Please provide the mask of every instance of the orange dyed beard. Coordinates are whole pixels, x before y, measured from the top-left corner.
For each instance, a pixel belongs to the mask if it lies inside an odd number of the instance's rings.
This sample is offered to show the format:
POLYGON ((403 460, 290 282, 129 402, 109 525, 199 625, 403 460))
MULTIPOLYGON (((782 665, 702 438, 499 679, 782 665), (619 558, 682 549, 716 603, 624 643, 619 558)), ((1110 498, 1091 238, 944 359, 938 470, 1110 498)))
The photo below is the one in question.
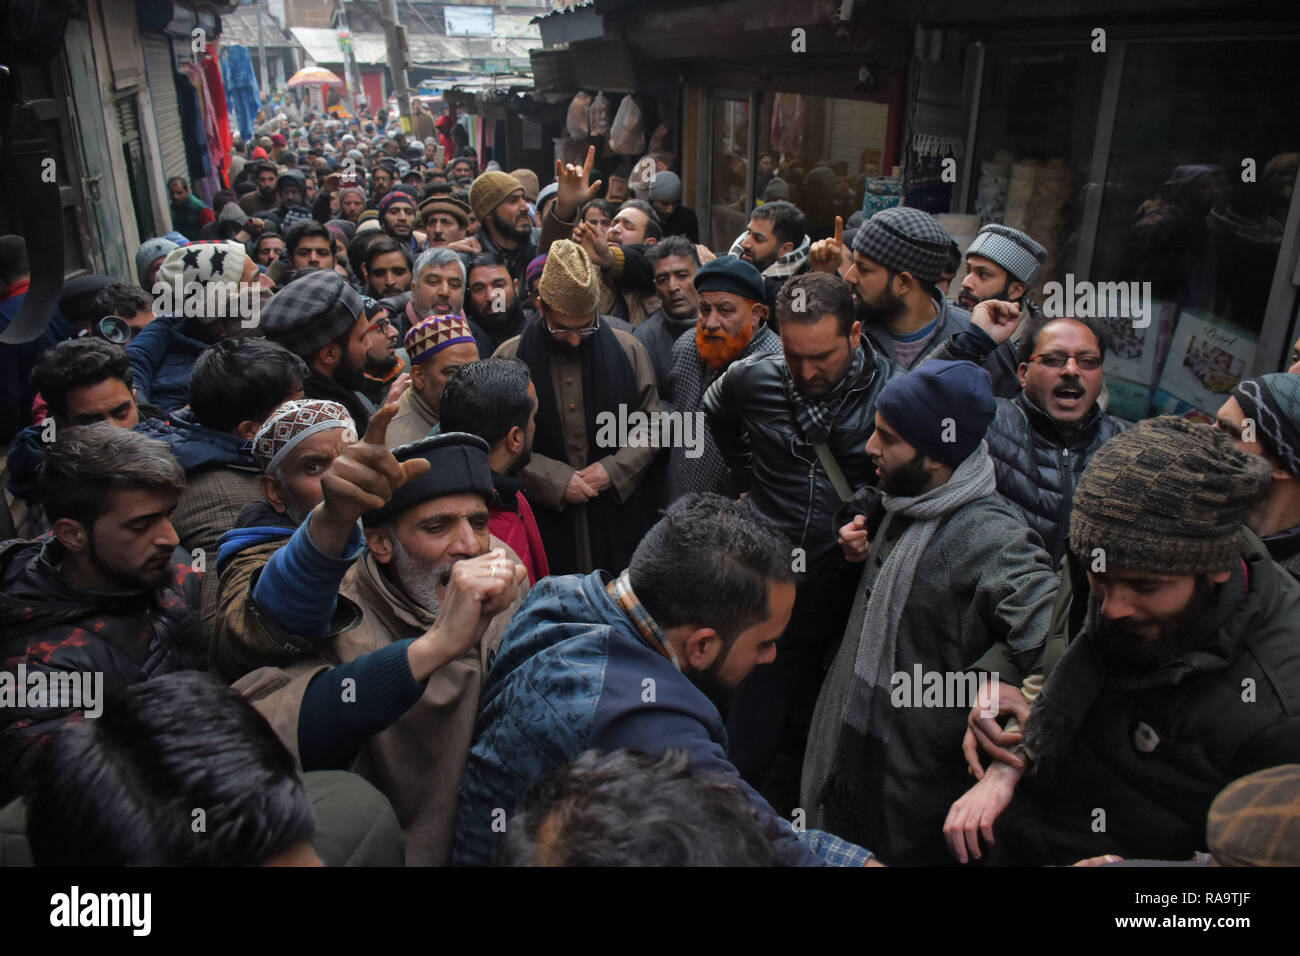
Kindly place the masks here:
POLYGON ((723 370, 742 353, 752 340, 757 323, 750 321, 742 332, 733 335, 723 331, 715 338, 713 334, 706 338, 703 328, 697 324, 696 337, 697 351, 706 364, 715 371, 723 370))

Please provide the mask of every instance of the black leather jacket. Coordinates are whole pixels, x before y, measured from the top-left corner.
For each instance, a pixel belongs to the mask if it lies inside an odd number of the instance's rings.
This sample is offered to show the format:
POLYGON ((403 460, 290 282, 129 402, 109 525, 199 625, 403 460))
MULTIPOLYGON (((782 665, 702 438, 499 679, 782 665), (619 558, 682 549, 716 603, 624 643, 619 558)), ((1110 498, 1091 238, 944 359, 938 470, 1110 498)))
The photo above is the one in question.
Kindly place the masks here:
POLYGON ((997 399, 997 412, 985 435, 994 461, 998 491, 1023 513, 1029 525, 1038 532, 1055 565, 1065 553, 1073 494, 1078 480, 1092 454, 1109 439, 1129 427, 1126 422, 1104 413, 1096 404, 1078 429, 1067 438, 1062 436, 1049 416, 1032 402, 1022 391, 1013 399, 997 399))
MULTIPOLYGON (((842 503, 811 445, 804 436, 782 382, 783 355, 762 355, 734 363, 706 392, 702 404, 714 439, 740 490, 749 492, 748 504, 756 514, 783 532, 806 556, 806 572, 799 581, 829 580, 826 576, 842 559, 837 540, 836 512, 842 503)), ((874 429, 875 400, 884 383, 902 373, 886 358, 870 349, 864 340, 867 359, 857 380, 853 384, 826 443, 853 490, 876 484, 875 469, 864 447, 874 429)))

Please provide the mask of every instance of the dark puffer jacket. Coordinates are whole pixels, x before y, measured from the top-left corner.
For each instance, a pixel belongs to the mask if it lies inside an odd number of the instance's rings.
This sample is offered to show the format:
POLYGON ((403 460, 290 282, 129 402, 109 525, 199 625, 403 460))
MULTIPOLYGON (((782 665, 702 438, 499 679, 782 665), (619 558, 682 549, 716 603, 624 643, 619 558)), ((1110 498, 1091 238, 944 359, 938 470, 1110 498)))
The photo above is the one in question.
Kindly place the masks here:
MULTIPOLYGON (((758 356, 734 363, 706 392, 702 403, 712 435, 739 488, 750 493, 747 503, 759 516, 782 532, 807 555, 806 580, 816 580, 842 560, 837 538, 836 512, 842 503, 810 443, 805 438, 783 384, 784 355, 778 354, 758 356)), ((887 359, 863 342, 866 360, 857 381, 853 382, 826 444, 854 492, 875 482, 875 467, 864 448, 874 428, 876 398, 886 382, 902 373, 887 359)))
POLYGON ((1128 428, 1128 423, 1104 413, 1095 405, 1078 429, 1067 438, 1062 436, 1049 416, 1035 405, 1022 391, 1015 399, 997 399, 997 413, 986 434, 996 471, 998 491, 1023 513, 1027 522, 1039 535, 1054 564, 1058 564, 1066 551, 1069 519, 1075 486, 1091 455, 1113 436, 1128 428))
MULTIPOLYGON (((1265 768, 1300 762, 1300 585, 1272 560, 1259 538, 1243 528, 1240 551, 1246 593, 1229 618, 1199 646, 1138 677, 1102 671, 1100 690, 1081 714, 1071 707, 1077 730, 1069 744, 1037 763, 1018 785, 1012 803, 998 821, 990 862, 996 865, 1065 865, 1104 853, 1139 859, 1184 860, 1207 847, 1206 815, 1216 795, 1235 779, 1265 768)), ((1070 557, 1042 663, 1049 682, 1056 667, 1071 675, 1061 688, 1079 687, 1083 661, 1066 653, 1067 647, 1090 639, 1088 584, 1080 563, 1070 557)), ((1031 722, 1042 714, 1046 691, 1035 702, 1031 722)))
MULTIPOLYGON (((29 682, 36 671, 46 675, 92 673, 103 674, 102 694, 166 673, 205 667, 207 652, 198 623, 200 576, 189 567, 189 555, 177 548, 172 560, 170 581, 158 591, 122 592, 85 591, 67 585, 56 570, 63 548, 50 537, 31 541, 13 540, 0 547, 0 668, 14 676, 22 663, 29 682)), ((34 743, 55 730, 75 711, 65 707, 4 707, 0 735, 0 804, 16 794, 25 754, 34 743)))
POLYGON ((126 349, 131 365, 133 384, 139 401, 152 403, 169 412, 187 404, 192 367, 202 353, 211 347, 211 343, 199 340, 190 334, 199 322, 190 323, 182 316, 161 316, 152 322, 133 339, 126 349))

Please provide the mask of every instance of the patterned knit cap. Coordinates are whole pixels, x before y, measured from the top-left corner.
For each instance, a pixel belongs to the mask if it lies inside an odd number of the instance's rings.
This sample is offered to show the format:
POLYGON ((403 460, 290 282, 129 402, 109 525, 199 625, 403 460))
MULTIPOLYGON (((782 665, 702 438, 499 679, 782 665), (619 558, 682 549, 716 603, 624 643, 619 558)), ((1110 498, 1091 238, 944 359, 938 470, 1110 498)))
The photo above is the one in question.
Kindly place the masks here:
POLYGON ((462 316, 451 314, 430 316, 413 327, 406 334, 404 344, 413 365, 422 363, 430 359, 439 352, 453 345, 464 343, 474 344, 474 340, 467 321, 462 316))
POLYGON ((400 190, 393 190, 386 194, 379 202, 377 211, 381 218, 392 205, 399 203, 404 203, 416 207, 416 202, 407 192, 400 190))
POLYGON ((188 246, 176 248, 169 252, 158 270, 156 282, 168 285, 174 314, 181 314, 185 300, 194 294, 194 284, 203 287, 205 308, 196 317, 199 322, 206 323, 238 314, 240 284, 248 258, 245 245, 235 240, 217 242, 196 242, 188 246), (221 286, 212 295, 224 294, 225 307, 212 309, 211 314, 205 305, 213 299, 208 295, 208 286, 221 286), (182 291, 179 300, 175 291, 178 287, 182 291))
POLYGON ((1300 375, 1273 373, 1242 381, 1230 391, 1246 417, 1254 421, 1256 438, 1268 453, 1278 460, 1282 468, 1300 478, 1300 375))
POLYGON ((1170 575, 1197 575, 1230 569, 1238 555, 1240 531, 1252 509, 1267 488, 1271 470, 1264 458, 1238 451, 1227 434, 1214 427, 1173 416, 1145 420, 1106 442, 1092 457, 1077 486, 1070 523, 1070 547, 1080 559, 1089 564, 1099 548, 1108 568, 1170 575))
POLYGON ((301 441, 315 433, 336 428, 345 428, 344 442, 349 443, 356 441, 355 424, 346 409, 337 402, 313 399, 290 400, 279 406, 259 429, 253 444, 253 457, 262 473, 271 473, 301 441))
POLYGON ((547 259, 547 255, 543 254, 536 257, 529 262, 525 270, 525 288, 529 290, 533 290, 538 281, 539 281, 547 259))

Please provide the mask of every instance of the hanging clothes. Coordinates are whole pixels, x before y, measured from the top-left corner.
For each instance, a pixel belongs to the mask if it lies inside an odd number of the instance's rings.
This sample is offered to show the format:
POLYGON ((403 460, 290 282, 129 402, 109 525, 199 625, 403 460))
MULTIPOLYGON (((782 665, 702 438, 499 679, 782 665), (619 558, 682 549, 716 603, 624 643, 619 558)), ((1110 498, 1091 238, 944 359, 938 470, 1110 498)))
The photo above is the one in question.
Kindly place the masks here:
POLYGON ((203 58, 202 67, 209 91, 213 115, 216 121, 221 151, 221 160, 219 165, 222 188, 230 188, 228 172, 233 151, 233 138, 230 126, 230 110, 226 96, 224 83, 219 63, 210 51, 203 58))
POLYGON ((240 44, 223 47, 222 65, 227 98, 234 110, 239 131, 245 142, 253 138, 257 114, 260 108, 260 89, 249 50, 240 44))
POLYGON ((208 201, 215 192, 229 186, 225 181, 225 169, 229 162, 230 151, 223 151, 221 131, 212 94, 203 69, 195 63, 187 61, 180 64, 180 68, 197 91, 200 115, 205 135, 209 174, 205 180, 194 185, 193 189, 208 201))
POLYGON ((186 151, 189 178, 193 184, 207 178, 213 173, 207 146, 207 137, 197 88, 187 72, 178 69, 174 76, 186 151))
MULTIPOLYGON (((771 148, 787 154, 797 156, 802 154, 804 133, 804 100, 803 95, 777 92, 774 97, 772 109, 769 134, 771 148)), ((745 148, 743 142, 739 148, 745 148)))

